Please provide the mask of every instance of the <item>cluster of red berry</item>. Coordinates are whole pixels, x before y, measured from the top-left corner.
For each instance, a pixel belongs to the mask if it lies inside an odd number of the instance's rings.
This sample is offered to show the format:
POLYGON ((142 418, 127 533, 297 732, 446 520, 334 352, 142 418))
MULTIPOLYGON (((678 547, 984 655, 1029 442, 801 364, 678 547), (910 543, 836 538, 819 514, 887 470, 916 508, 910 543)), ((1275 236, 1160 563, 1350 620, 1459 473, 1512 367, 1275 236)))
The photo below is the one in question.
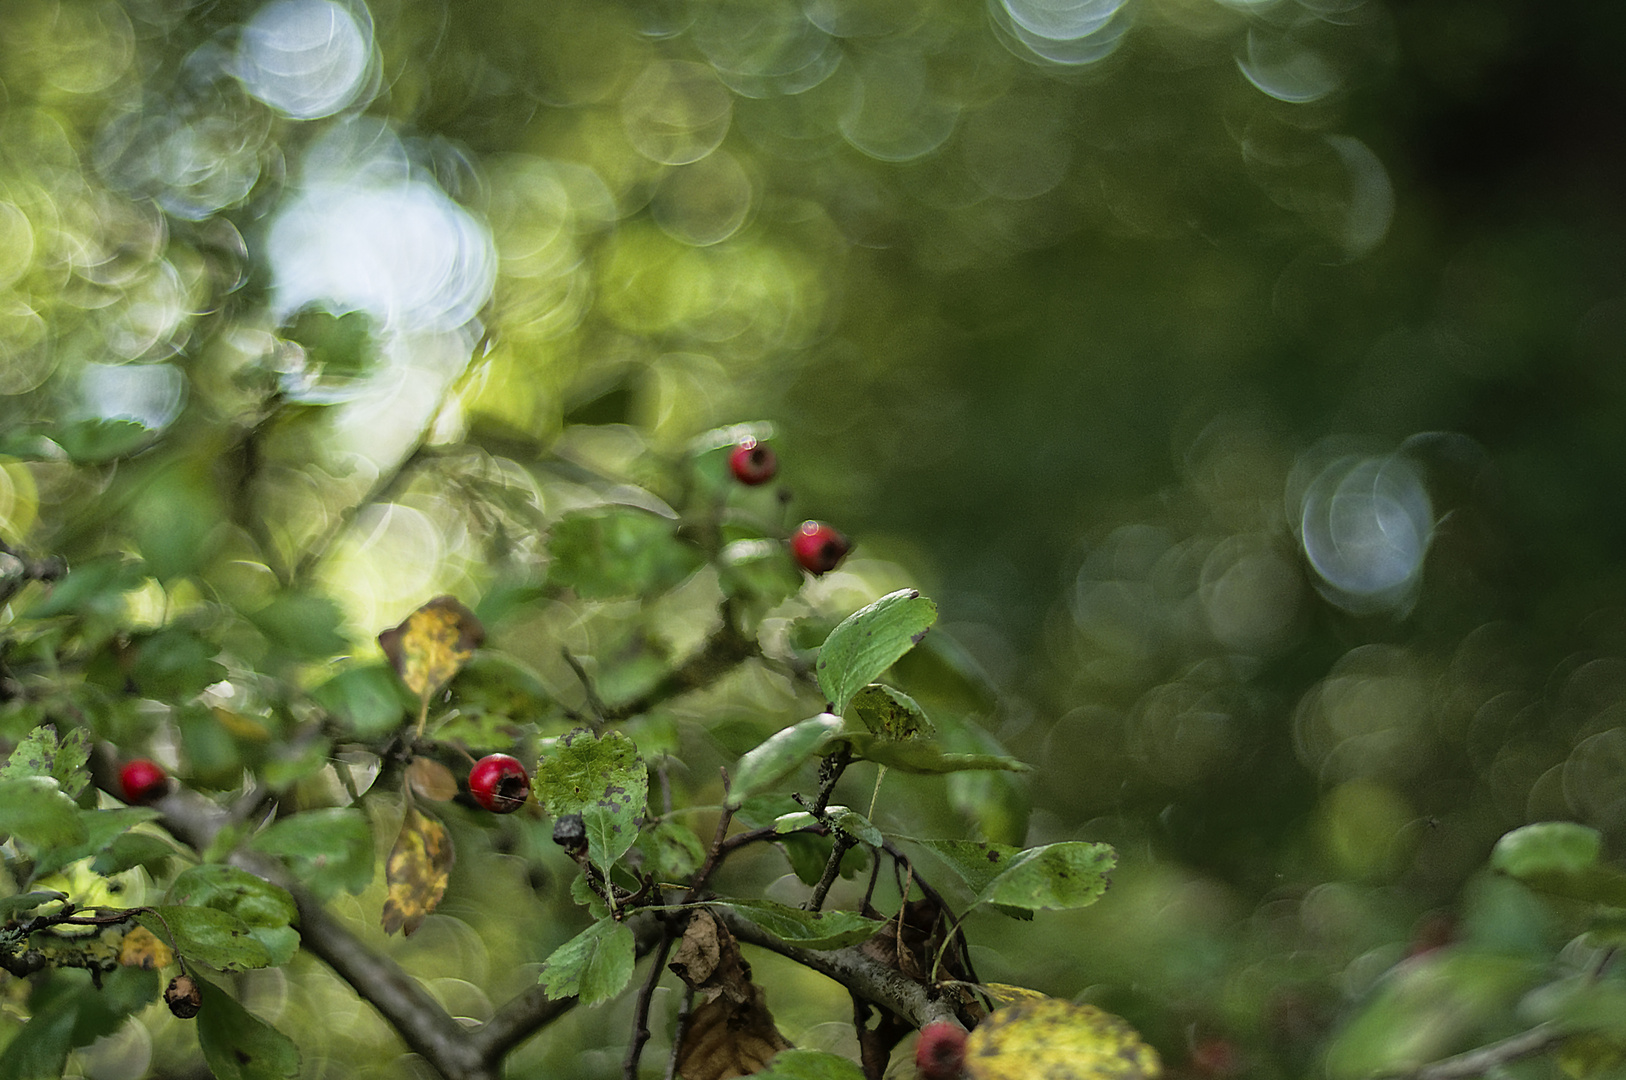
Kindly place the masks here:
MULTIPOLYGON (((835 528, 823 522, 810 520, 802 523, 793 534, 790 541, 792 556, 800 566, 815 575, 821 575, 834 569, 851 549, 851 542, 835 528)), ((760 485, 772 479, 777 473, 777 459, 772 449, 753 438, 747 437, 737 444, 730 453, 729 464, 731 472, 740 483, 750 486, 760 485)))

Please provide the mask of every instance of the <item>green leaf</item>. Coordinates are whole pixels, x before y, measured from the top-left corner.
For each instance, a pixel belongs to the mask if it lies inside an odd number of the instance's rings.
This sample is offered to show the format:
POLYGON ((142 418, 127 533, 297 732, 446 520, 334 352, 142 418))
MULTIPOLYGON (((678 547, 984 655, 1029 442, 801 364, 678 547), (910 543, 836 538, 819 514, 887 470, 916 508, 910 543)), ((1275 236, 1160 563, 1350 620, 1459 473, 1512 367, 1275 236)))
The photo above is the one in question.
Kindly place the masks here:
POLYGON ((155 809, 142 807, 121 807, 102 810, 77 810, 84 832, 84 841, 77 844, 52 847, 41 852, 34 866, 33 875, 36 880, 80 859, 100 855, 132 828, 141 823, 154 820, 161 816, 155 809))
POLYGON ((1617 868, 1601 864, 1602 837, 1596 830, 1570 822, 1547 822, 1526 826, 1505 834, 1493 849, 1490 866, 1541 892, 1573 900, 1607 905, 1618 908, 1626 907, 1626 873, 1617 868))
POLYGON ((324 659, 346 651, 350 644, 341 631, 343 616, 336 602, 324 595, 302 592, 283 592, 248 617, 270 642, 300 658, 324 659))
POLYGON ((842 726, 841 718, 833 713, 823 713, 779 731, 743 756, 732 774, 727 805, 737 808, 750 796, 771 787, 823 749, 842 726))
POLYGON ((879 676, 922 639, 937 617, 936 605, 916 590, 901 590, 883 597, 854 613, 832 630, 821 649, 816 668, 818 683, 834 713, 843 713, 856 694, 879 676))
POLYGON ((781 815, 774 820, 775 833, 782 834, 797 831, 817 824, 817 819, 811 812, 803 810, 781 815))
POLYGON ((845 806, 828 806, 828 813, 833 826, 857 840, 878 848, 884 841, 881 832, 864 816, 845 806))
POLYGON ((207 1064, 217 1080, 280 1080, 298 1075, 301 1054, 288 1037, 253 1015, 224 991, 205 980, 195 978, 202 998, 197 1020, 199 1044, 207 1064))
POLYGON ((250 934, 249 927, 241 920, 215 908, 174 905, 160 905, 138 916, 139 922, 169 942, 176 952, 188 959, 224 971, 239 971, 270 966, 273 960, 269 948, 250 934))
POLYGON ((66 614, 82 614, 90 612, 113 613, 121 609, 123 594, 139 587, 146 574, 138 561, 122 556, 108 556, 90 560, 71 569, 67 577, 53 584, 45 595, 26 612, 30 619, 43 619, 66 614))
POLYGON ((644 832, 639 839, 639 847, 645 853, 649 868, 660 881, 675 882, 687 879, 704 861, 705 847, 692 829, 673 821, 664 820, 644 832))
POLYGON ((279 819, 249 841, 252 848, 285 859, 299 880, 321 900, 329 900, 341 890, 359 895, 374 878, 374 843, 369 820, 359 809, 331 808, 305 811, 279 819))
POLYGON ((173 842, 147 833, 130 831, 119 835, 100 852, 91 863, 92 872, 104 875, 114 875, 138 866, 151 868, 160 862, 181 853, 173 842))
POLYGON ((68 894, 52 890, 39 890, 0 898, 0 920, 7 919, 18 913, 31 910, 47 903, 59 902, 68 899, 68 894))
POLYGON ((178 703, 193 698, 205 688, 224 679, 227 673, 225 667, 213 659, 219 649, 196 634, 183 628, 171 627, 150 635, 140 642, 129 675, 143 697, 178 703))
POLYGON ((854 757, 874 762, 899 771, 920 774, 942 774, 966 771, 985 770, 1027 771, 1030 766, 1013 758, 989 754, 947 752, 937 741, 926 739, 899 740, 879 737, 863 732, 852 732, 841 736, 849 745, 854 757))
POLYGON ((165 899, 172 904, 188 905, 189 909, 207 908, 223 912, 241 921, 251 936, 265 946, 270 957, 269 963, 279 965, 288 962, 298 949, 299 935, 290 925, 298 919, 297 907, 286 890, 245 871, 222 864, 202 864, 183 871, 170 886, 165 899))
POLYGON ((635 936, 625 924, 606 918, 595 923, 557 948, 544 962, 539 980, 549 998, 555 1000, 575 996, 585 1005, 595 1004, 619 994, 631 979, 635 964, 635 936))
POLYGON ((985 889, 978 900, 1028 910, 1051 910, 1080 908, 1091 905, 1103 895, 1109 884, 1108 875, 1116 863, 1116 851, 1108 844, 1068 841, 1030 849, 1015 858, 1012 865, 985 889))
POLYGON ((571 588, 584 599, 605 599, 624 596, 653 596, 675 586, 693 574, 705 561, 699 548, 676 537, 676 522, 642 509, 621 506, 568 513, 553 525, 548 545, 551 556, 548 583, 571 588))
POLYGON ((787 943, 817 950, 838 949, 866 940, 880 930, 884 924, 853 912, 837 910, 816 912, 789 906, 767 899, 712 902, 712 906, 721 907, 734 911, 787 943))
POLYGON ((1525 878, 1547 874, 1572 874, 1584 871, 1598 864, 1602 849, 1602 836, 1598 830, 1570 822, 1544 822, 1521 827, 1502 836, 1494 847, 1491 857, 1491 867, 1516 878, 1525 878))
POLYGON ((767 1068, 754 1074, 756 1080, 864 1080, 863 1068, 849 1059, 826 1051, 803 1049, 791 1049, 780 1052, 770 1062, 767 1068))
POLYGON ((42 776, 21 776, 0 780, 0 835, 9 834, 24 843, 47 849, 55 847, 83 844, 88 836, 78 807, 60 788, 53 778, 42 776))
POLYGON ((89 754, 88 740, 83 729, 70 729, 66 737, 59 740, 55 725, 44 724, 31 730, 14 748, 5 765, 0 767, 0 779, 30 776, 52 777, 70 798, 76 799, 89 783, 89 775, 85 767, 89 754))
POLYGON ((974 892, 978 901, 1024 910, 1079 908, 1094 903, 1107 889, 1107 875, 1116 863, 1116 854, 1110 845, 1073 841, 1026 849, 986 842, 951 840, 915 840, 941 858, 974 892))
POLYGON ((764 610, 795 594, 804 585, 804 578, 794 562, 787 555, 783 541, 759 537, 734 540, 725 546, 719 556, 719 584, 727 596, 753 602, 760 606, 755 610, 764 610))
POLYGON ((409 707, 407 692, 391 667, 384 663, 348 667, 312 691, 312 698, 359 739, 370 741, 387 735, 401 725, 409 707))
POLYGON ((897 740, 933 736, 935 730, 918 703, 907 694, 879 683, 872 683, 856 693, 845 712, 857 718, 871 735, 897 740))
POLYGON ((135 454, 157 438, 157 432, 136 421, 120 419, 83 419, 64 424, 53 433, 54 440, 74 462, 82 464, 100 463, 135 454))
POLYGON ((587 833, 590 860, 607 874, 612 866, 637 841, 640 822, 648 807, 648 771, 633 741, 623 733, 614 730, 597 739, 585 729, 577 729, 559 738, 555 746, 538 760, 534 788, 537 798, 547 812, 555 817, 580 813, 587 833))
POLYGON ((73 1036, 79 1012, 74 1002, 66 1006, 36 1013, 19 1029, 0 1055, 0 1075, 12 1080, 59 1080, 65 1073, 68 1055, 75 1045, 73 1036))

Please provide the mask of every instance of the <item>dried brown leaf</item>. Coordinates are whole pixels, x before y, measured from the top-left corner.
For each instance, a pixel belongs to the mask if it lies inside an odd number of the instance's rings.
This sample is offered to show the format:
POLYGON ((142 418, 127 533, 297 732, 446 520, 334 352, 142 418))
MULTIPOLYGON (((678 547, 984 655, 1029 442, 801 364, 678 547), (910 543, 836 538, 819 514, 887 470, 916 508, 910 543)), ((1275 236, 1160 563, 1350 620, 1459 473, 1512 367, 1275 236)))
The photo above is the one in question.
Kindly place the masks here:
POLYGON ((762 989, 748 983, 749 1000, 740 1004, 722 996, 697 1006, 691 1015, 679 1049, 677 1070, 684 1080, 727 1080, 760 1072, 777 1053, 792 1046, 778 1030, 765 1004, 762 989))
POLYGON ((413 758, 406 768, 406 780, 416 794, 434 801, 449 801, 458 794, 458 783, 453 773, 444 765, 430 758, 419 756, 413 758))
POLYGON ((409 805, 406 811, 401 830, 386 863, 388 894, 382 910, 382 925, 388 935, 400 930, 409 937, 436 907, 443 896, 455 856, 450 836, 444 826, 409 805))
POLYGON ((703 908, 694 912, 668 967, 699 995, 702 1001, 709 1002, 722 995, 737 1005, 750 1000, 750 971, 733 936, 711 911, 703 908))
POLYGON ((484 640, 484 629, 471 611, 452 596, 441 596, 429 601, 406 618, 402 623, 378 635, 380 646, 407 686, 425 701, 461 670, 484 640))

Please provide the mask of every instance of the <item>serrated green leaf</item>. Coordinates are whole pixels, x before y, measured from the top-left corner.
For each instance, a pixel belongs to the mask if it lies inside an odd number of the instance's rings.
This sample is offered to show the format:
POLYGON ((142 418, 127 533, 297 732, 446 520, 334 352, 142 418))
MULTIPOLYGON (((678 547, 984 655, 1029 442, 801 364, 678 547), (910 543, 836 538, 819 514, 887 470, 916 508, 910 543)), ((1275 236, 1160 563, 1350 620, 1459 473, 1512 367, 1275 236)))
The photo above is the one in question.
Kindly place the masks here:
POLYGON ((856 694, 886 671, 894 662, 917 644, 937 619, 936 605, 916 590, 900 590, 879 599, 854 613, 832 630, 822 646, 816 666, 818 683, 834 713, 843 713, 856 694))
POLYGON ((828 814, 832 825, 860 842, 879 847, 884 841, 881 832, 863 815, 845 806, 828 806, 828 814))
POLYGON ((248 615, 249 620, 275 645, 298 657, 313 659, 324 659, 349 650, 349 643, 341 630, 344 615, 335 601, 325 595, 297 591, 280 593, 267 604, 248 615))
POLYGON ((599 921, 558 947, 543 964, 539 980, 549 998, 555 1000, 576 996, 583 1004, 592 1005, 618 995, 631 980, 635 964, 635 936, 626 925, 607 918, 599 921))
POLYGON ((216 1080, 280 1080, 298 1075, 301 1055, 290 1039, 246 1010, 226 992, 203 979, 195 979, 201 995, 201 1007, 197 1017, 199 1045, 216 1080))
POLYGON ((711 906, 726 908, 735 912, 787 943, 817 950, 827 950, 841 948, 866 940, 882 928, 883 922, 866 918, 855 912, 837 910, 816 912, 790 906, 766 899, 752 900, 716 901, 711 906))
POLYGON ((633 741, 622 732, 612 731, 599 738, 582 728, 563 735, 538 761, 533 790, 546 811, 555 817, 580 813, 587 834, 590 860, 607 874, 612 866, 637 841, 640 821, 648 809, 648 771, 633 741))
POLYGON ((181 853, 175 844, 160 837, 141 832, 130 831, 116 837, 95 857, 91 864, 92 872, 104 875, 114 875, 138 866, 151 868, 163 860, 174 857, 181 853))
POLYGON ((190 700, 207 687, 226 678, 226 668, 213 659, 220 649, 191 631, 180 627, 170 627, 144 638, 137 647, 129 675, 142 696, 170 702, 190 700))
POLYGON ((553 525, 548 544, 551 560, 548 583, 568 587, 585 599, 605 599, 623 596, 652 596, 670 589, 692 575, 705 561, 699 548, 676 537, 677 522, 638 508, 621 506, 568 513, 553 525))
POLYGON ((780 1052, 772 1059, 767 1068, 755 1074, 756 1080, 865 1080, 862 1068, 850 1059, 824 1051, 804 1049, 791 1049, 780 1052))
POLYGON ((879 737, 863 732, 848 732, 841 737, 850 745, 852 756, 904 772, 933 775, 980 770, 1027 771, 1030 766, 1013 758, 989 754, 948 752, 935 740, 923 738, 901 740, 879 737))
POLYGON ((870 734, 887 739, 909 739, 932 736, 936 731, 920 706, 912 697, 884 684, 872 683, 859 690, 844 712, 858 719, 870 734))
POLYGON ((54 724, 43 724, 30 731, 13 750, 5 765, 0 767, 0 780, 19 777, 40 776, 53 778, 70 798, 77 799, 89 782, 89 775, 85 768, 89 753, 88 739, 82 729, 70 729, 67 736, 60 739, 54 724))
POLYGON ((929 850, 939 858, 967 884, 973 893, 980 896, 996 879, 1013 865, 1015 858, 1023 853, 1024 849, 990 842, 944 839, 917 839, 912 841, 929 850))
POLYGON ((269 948, 250 933, 250 928, 239 919, 215 908, 177 905, 159 905, 138 916, 138 921, 166 941, 184 958, 224 971, 239 971, 270 966, 273 960, 269 948))
POLYGON ((52 434, 53 439, 74 462, 82 464, 100 463, 131 455, 144 448, 158 436, 157 432, 136 421, 121 419, 81 419, 62 424, 52 434))
POLYGON ((44 776, 20 776, 0 781, 0 835, 10 835, 22 842, 45 849, 83 844, 88 838, 79 808, 60 788, 54 779, 44 776))
POLYGON ((285 964, 298 949, 299 935, 290 925, 298 919, 297 907, 286 890, 245 871, 222 864, 204 864, 184 870, 170 886, 165 898, 169 903, 210 908, 224 912, 242 921, 251 935, 268 949, 271 964, 285 964))
POLYGON ((841 730, 842 718, 832 713, 823 713, 779 731, 743 756, 732 775, 727 805, 737 808, 748 798, 772 786, 819 752, 841 730))
POLYGON ((1116 863, 1116 851, 1108 844, 1069 841, 1029 849, 1013 859, 1013 864, 979 894, 979 900, 1027 910, 1073 909, 1088 906, 1100 898, 1108 888, 1108 875, 1116 863))
POLYGON ((330 899, 341 890, 359 895, 371 882, 374 875, 374 844, 369 820, 359 809, 330 808, 306 811, 279 819, 251 840, 250 847, 283 858, 301 881, 321 900, 330 899))

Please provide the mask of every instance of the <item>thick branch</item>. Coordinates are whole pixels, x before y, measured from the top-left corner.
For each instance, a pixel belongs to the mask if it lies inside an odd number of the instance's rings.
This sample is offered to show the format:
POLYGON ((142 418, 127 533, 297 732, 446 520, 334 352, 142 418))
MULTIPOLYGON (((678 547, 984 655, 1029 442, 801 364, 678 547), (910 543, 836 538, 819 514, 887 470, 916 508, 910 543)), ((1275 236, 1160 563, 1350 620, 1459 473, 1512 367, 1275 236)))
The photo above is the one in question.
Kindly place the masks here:
POLYGON ((1391 1074, 1391 1080, 1466 1080, 1495 1072, 1507 1065, 1551 1050, 1572 1034, 1551 1023, 1544 1023, 1500 1041, 1419 1067, 1407 1072, 1391 1074))
POLYGON ((711 909, 737 939, 765 948, 791 959, 840 983, 857 997, 889 1010, 916 1028, 938 1020, 962 1024, 951 1001, 930 994, 925 986, 864 953, 859 946, 827 951, 815 951, 791 945, 764 931, 748 920, 723 907, 711 909))

